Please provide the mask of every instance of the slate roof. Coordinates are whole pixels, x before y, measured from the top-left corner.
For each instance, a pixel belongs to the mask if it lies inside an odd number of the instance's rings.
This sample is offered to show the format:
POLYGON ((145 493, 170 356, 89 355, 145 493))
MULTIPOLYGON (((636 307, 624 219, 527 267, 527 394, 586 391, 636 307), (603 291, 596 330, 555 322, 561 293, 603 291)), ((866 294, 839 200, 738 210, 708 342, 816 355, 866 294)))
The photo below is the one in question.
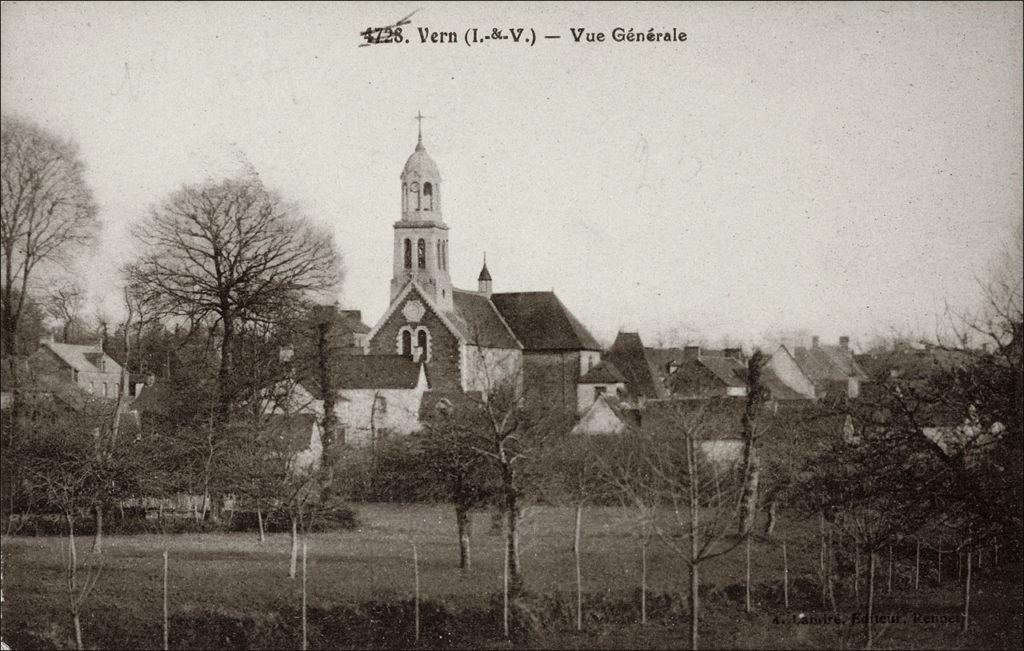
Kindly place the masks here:
POLYGON ((817 345, 810 348, 797 347, 795 357, 798 364, 807 376, 814 382, 840 381, 844 382, 852 376, 866 381, 868 378, 849 350, 837 345, 817 345))
POLYGON ((738 388, 747 386, 746 373, 746 366, 740 361, 731 357, 708 355, 702 354, 698 361, 714 374, 716 378, 728 387, 738 388))
POLYGON ((350 331, 357 334, 366 334, 372 329, 362 321, 361 310, 339 310, 341 320, 350 331))
POLYGON ((493 294, 490 299, 526 351, 561 350, 588 350, 599 351, 601 347, 591 334, 561 302, 553 292, 517 292, 493 294))
POLYGON ((487 296, 476 292, 453 289, 453 299, 455 314, 448 313, 449 320, 459 331, 464 341, 470 344, 491 348, 514 349, 522 348, 516 338, 487 296))
POLYGON ((79 372, 102 373, 120 373, 120 366, 117 362, 105 354, 94 345, 81 345, 51 342, 43 342, 41 346, 49 349, 66 364, 79 372), (100 360, 106 360, 106 369, 101 371, 99 367, 100 360))
POLYGON ((592 368, 580 378, 579 384, 600 384, 625 383, 626 379, 619 369, 609 361, 603 361, 592 368))
POLYGON ((667 392, 647 356, 642 342, 638 333, 619 332, 612 347, 604 356, 605 359, 615 365, 626 379, 627 389, 633 396, 649 398, 663 398, 667 396, 667 392))
POLYGON ((414 389, 418 383, 421 365, 408 357, 399 355, 340 355, 332 368, 335 386, 340 390, 351 389, 414 389))

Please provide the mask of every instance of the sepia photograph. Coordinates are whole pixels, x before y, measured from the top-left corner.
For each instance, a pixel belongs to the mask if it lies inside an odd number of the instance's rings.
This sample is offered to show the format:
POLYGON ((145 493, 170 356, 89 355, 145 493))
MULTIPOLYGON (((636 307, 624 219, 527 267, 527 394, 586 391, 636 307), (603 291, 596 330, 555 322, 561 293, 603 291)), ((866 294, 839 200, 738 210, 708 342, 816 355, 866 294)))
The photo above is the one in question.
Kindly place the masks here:
POLYGON ((1003 2, 3 2, 0 12, 0 649, 1021 649, 1024 639, 1024 4, 1003 2))

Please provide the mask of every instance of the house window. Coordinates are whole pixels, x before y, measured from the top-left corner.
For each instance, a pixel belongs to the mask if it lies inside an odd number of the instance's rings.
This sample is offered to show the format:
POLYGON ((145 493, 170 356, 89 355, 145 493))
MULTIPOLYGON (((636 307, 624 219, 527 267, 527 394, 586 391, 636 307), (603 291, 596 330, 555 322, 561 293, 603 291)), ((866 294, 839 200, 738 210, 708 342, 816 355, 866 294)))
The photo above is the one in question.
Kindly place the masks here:
POLYGON ((387 414, 387 400, 385 396, 376 395, 374 402, 374 408, 377 414, 387 414))
POLYGON ((108 384, 104 382, 103 384, 102 382, 103 391, 103 395, 104 397, 108 397, 108 384))
POLYGON ((595 402, 601 395, 606 393, 607 387, 603 386, 595 386, 594 391, 594 396, 595 402))
POLYGON ((89 392, 91 393, 95 393, 95 384, 92 380, 89 383, 89 392))
POLYGON ((408 357, 412 357, 412 333, 408 330, 404 330, 401 334, 401 354, 408 357))
POLYGON ((429 211, 432 210, 433 200, 432 183, 426 182, 423 186, 423 192, 424 198, 425 210, 429 211))
POLYGON ((412 268, 412 256, 411 241, 408 239, 404 239, 404 266, 407 270, 412 268))
POLYGON ((426 249, 425 240, 421 238, 418 240, 417 247, 417 261, 419 269, 426 269, 426 249))

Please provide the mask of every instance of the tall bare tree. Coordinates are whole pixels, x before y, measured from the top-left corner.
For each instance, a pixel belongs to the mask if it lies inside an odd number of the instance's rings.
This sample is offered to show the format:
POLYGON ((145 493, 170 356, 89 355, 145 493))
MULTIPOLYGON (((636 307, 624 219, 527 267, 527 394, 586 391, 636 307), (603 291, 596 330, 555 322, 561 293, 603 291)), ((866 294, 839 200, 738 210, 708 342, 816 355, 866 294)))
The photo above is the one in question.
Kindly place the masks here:
POLYGON ((279 196, 266 189, 255 175, 184 187, 153 208, 149 217, 132 232, 142 249, 141 257, 127 268, 130 278, 164 314, 215 327, 219 333, 218 418, 226 421, 234 400, 232 383, 235 339, 240 327, 247 323, 264 321, 282 313, 281 307, 305 293, 328 290, 336 286, 340 278, 339 259, 330 235, 297 215, 279 196))
POLYGON ((85 294, 83 289, 75 280, 67 280, 52 287, 45 297, 45 307, 48 315, 60 323, 62 341, 67 344, 78 334, 82 326, 82 311, 85 304, 85 294))
POLYGON ((84 178, 84 168, 75 144, 20 118, 4 115, 0 132, 0 194, 2 198, 0 213, 0 248, 4 256, 0 270, 0 329, 3 353, 8 356, 15 355, 18 328, 31 278, 47 263, 61 263, 79 246, 92 240, 98 229, 96 205, 84 178))

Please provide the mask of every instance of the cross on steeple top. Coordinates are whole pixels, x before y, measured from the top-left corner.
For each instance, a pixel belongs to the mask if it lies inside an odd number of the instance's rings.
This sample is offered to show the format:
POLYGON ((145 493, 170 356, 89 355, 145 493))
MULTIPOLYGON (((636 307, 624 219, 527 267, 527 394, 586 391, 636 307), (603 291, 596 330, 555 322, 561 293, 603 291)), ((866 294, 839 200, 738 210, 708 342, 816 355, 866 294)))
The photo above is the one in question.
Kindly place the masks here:
POLYGON ((422 120, 426 118, 418 110, 417 116, 413 119, 416 119, 418 123, 418 145, 422 145, 422 120))

